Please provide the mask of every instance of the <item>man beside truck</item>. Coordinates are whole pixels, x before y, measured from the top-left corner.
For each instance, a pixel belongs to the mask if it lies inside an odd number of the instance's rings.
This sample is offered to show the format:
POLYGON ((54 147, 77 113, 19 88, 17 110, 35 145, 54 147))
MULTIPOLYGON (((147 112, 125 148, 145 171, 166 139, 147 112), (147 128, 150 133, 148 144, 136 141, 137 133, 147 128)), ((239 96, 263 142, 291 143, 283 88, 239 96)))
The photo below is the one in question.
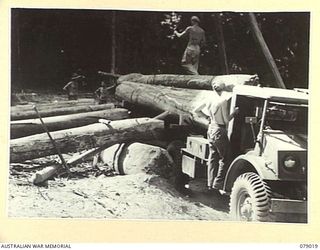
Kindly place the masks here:
POLYGON ((223 189, 223 181, 227 171, 228 166, 231 159, 231 149, 229 139, 227 133, 227 127, 228 123, 233 117, 239 113, 239 108, 235 107, 234 111, 229 115, 228 100, 221 95, 223 90, 225 87, 224 83, 219 83, 213 84, 213 89, 216 93, 218 97, 213 100, 206 100, 199 105, 193 110, 194 114, 200 117, 206 118, 208 121, 208 126, 207 137, 209 144, 209 155, 207 173, 207 185, 208 191, 213 192, 219 192, 219 190, 223 189), (215 170, 217 170, 216 176, 214 176, 215 170))

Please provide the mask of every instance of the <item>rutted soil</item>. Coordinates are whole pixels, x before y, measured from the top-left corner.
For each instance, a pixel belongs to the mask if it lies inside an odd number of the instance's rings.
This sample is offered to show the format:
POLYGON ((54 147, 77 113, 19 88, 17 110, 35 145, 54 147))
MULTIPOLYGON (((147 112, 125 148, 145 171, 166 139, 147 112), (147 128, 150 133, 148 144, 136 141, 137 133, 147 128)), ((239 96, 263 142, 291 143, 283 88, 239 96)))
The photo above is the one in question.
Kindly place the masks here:
POLYGON ((128 219, 153 219, 186 220, 229 220, 227 212, 227 199, 221 196, 217 197, 203 192, 204 183, 198 182, 191 182, 190 187, 193 191, 190 196, 185 196, 175 190, 173 186, 169 181, 153 174, 116 175, 111 171, 106 169, 102 172, 92 169, 91 165, 87 163, 83 163, 71 171, 78 173, 73 177, 69 179, 62 177, 58 177, 53 180, 49 180, 46 186, 35 186, 29 180, 35 170, 29 169, 38 165, 12 165, 10 169, 8 207, 8 215, 12 217, 89 218, 128 219))

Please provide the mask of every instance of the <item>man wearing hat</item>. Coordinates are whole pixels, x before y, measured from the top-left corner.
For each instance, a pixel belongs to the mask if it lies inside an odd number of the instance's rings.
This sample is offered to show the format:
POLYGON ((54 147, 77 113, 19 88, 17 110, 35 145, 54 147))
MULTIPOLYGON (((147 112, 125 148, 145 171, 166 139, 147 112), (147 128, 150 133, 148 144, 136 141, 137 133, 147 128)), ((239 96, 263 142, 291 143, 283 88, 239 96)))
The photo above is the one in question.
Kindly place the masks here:
POLYGON ((83 78, 85 78, 81 75, 76 74, 78 73, 74 73, 71 78, 71 81, 66 84, 63 88, 63 90, 67 91, 68 95, 68 99, 71 100, 76 100, 78 99, 79 85, 79 81, 83 78))
POLYGON ((199 26, 200 22, 200 19, 196 16, 192 16, 191 19, 191 25, 193 25, 188 27, 181 33, 180 33, 176 31, 174 33, 177 37, 181 37, 188 33, 189 37, 189 41, 187 47, 184 52, 181 62, 182 67, 183 67, 187 74, 198 75, 198 70, 200 53, 200 49, 205 43, 205 33, 203 29, 199 26))
POLYGON ((209 144, 210 149, 208 162, 207 177, 207 184, 208 190, 218 191, 223 188, 223 182, 229 163, 231 155, 231 151, 229 139, 227 133, 227 127, 228 123, 233 117, 239 113, 239 109, 237 106, 231 114, 229 114, 228 105, 228 100, 230 96, 226 97, 221 93, 225 88, 225 84, 220 82, 213 85, 212 87, 216 94, 215 98, 210 98, 201 103, 199 106, 194 109, 194 112, 197 116, 205 118, 208 120, 208 126, 207 137, 209 144), (217 173, 214 177, 214 170, 217 169, 217 173))

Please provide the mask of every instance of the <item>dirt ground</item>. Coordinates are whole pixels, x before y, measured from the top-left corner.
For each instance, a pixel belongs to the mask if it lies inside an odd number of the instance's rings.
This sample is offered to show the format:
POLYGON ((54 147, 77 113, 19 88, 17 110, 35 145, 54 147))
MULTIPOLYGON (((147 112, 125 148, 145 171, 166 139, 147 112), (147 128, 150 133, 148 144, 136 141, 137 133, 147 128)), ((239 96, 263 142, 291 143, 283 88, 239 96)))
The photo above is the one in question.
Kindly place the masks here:
POLYGON ((223 196, 219 197, 204 193, 202 190, 206 183, 196 182, 191 182, 190 186, 193 191, 190 196, 185 196, 177 192, 167 180, 156 175, 140 174, 122 176, 111 173, 97 176, 97 172, 90 168, 90 164, 81 164, 85 170, 82 174, 70 179, 60 177, 53 180, 49 180, 47 186, 40 187, 32 184, 29 180, 35 170, 31 170, 25 165, 16 164, 12 166, 9 181, 8 214, 10 217, 73 218, 97 218, 120 219, 154 219, 177 220, 229 220, 227 210, 228 202, 223 196))

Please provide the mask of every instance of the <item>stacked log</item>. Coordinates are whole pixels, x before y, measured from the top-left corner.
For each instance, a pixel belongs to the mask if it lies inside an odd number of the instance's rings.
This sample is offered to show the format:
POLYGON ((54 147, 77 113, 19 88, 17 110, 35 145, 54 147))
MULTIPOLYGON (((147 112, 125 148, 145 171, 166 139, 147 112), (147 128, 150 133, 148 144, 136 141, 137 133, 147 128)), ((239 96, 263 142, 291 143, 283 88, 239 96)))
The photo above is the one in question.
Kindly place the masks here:
MULTIPOLYGON (((91 98, 81 98, 83 99, 73 100, 57 100, 52 102, 46 103, 37 103, 36 105, 38 109, 41 109, 51 107, 57 107, 55 108, 62 107, 82 106, 85 105, 93 105, 95 104, 95 100, 91 98)), ((19 105, 12 106, 11 109, 13 111, 32 110, 35 104, 23 104, 25 105, 17 104, 19 105)))
MULTIPOLYGON (((144 106, 153 108, 159 111, 168 111, 176 114, 181 115, 191 116, 194 109, 201 103, 206 99, 212 100, 216 100, 219 98, 217 93, 213 91, 205 90, 185 89, 160 86, 156 86, 132 82, 124 81, 116 88, 116 95, 126 101, 132 104, 144 106)), ((203 127, 207 127, 208 123, 207 120, 196 117, 192 117, 195 123, 203 127)), ((222 98, 230 99, 231 95, 231 92, 222 92, 222 98)))
MULTIPOLYGON (((78 106, 62 107, 55 107, 54 105, 50 106, 41 106, 37 109, 42 117, 48 117, 60 115, 73 114, 81 112, 86 112, 102 110, 114 108, 115 106, 114 104, 110 103, 111 104, 93 105, 82 105, 78 106)), ((12 109, 11 112, 11 120, 33 119, 38 117, 37 113, 32 109, 12 109)))
MULTIPOLYGON (((129 142, 141 142, 158 140, 164 129, 164 122, 157 119, 144 118, 128 119, 128 111, 124 109, 115 109, 115 104, 92 105, 88 102, 70 101, 63 101, 54 103, 37 105, 38 110, 62 154, 95 148, 99 150, 118 143, 129 142), (107 124, 95 123, 99 118, 110 120, 117 120, 107 124)), ((182 75, 152 75, 130 74, 118 78, 118 85, 116 89, 116 96, 138 107, 142 106, 155 110, 180 115, 180 117, 187 116, 196 124, 204 128, 208 126, 208 120, 193 116, 193 110, 205 100, 216 101, 221 101, 221 98, 230 99, 234 85, 257 84, 257 75, 200 76, 182 75), (212 89, 212 84, 222 82, 226 85, 221 97, 212 89)), ((10 154, 11 162, 19 162, 35 158, 56 154, 56 151, 46 133, 42 133, 43 129, 37 115, 32 105, 11 107, 11 132, 12 138, 23 136, 22 138, 12 139, 10 145, 10 154)))
MULTIPOLYGON (((136 119, 129 119, 117 121, 114 121, 107 125, 105 124, 97 123, 85 126, 52 132, 51 135, 54 140, 61 153, 66 153, 99 147, 107 147, 117 143, 132 141, 144 142, 145 141, 158 139, 164 127, 164 122, 159 120, 147 118, 140 118, 136 119)), ((10 162, 20 162, 31 159, 43 157, 55 154, 56 151, 46 133, 33 135, 16 139, 10 140, 10 162)))
POLYGON ((118 83, 120 84, 125 81, 128 81, 140 83, 154 85, 160 85, 164 86, 181 88, 194 89, 212 90, 212 85, 216 83, 224 83, 226 87, 224 90, 231 92, 234 86, 239 85, 257 85, 259 80, 258 76, 256 75, 239 74, 223 75, 212 76, 210 75, 177 75, 169 74, 149 75, 145 75, 134 73, 122 76, 118 79, 118 83))
MULTIPOLYGON (((117 109, 112 109, 97 111, 81 113, 67 115, 48 117, 42 118, 45 124, 49 131, 55 131, 87 125, 98 122, 99 119, 118 120, 126 119, 129 115, 127 109, 115 108, 117 109)), ((45 132, 39 119, 29 119, 25 120, 11 121, 10 125, 11 135, 11 139, 27 136, 45 132)))

